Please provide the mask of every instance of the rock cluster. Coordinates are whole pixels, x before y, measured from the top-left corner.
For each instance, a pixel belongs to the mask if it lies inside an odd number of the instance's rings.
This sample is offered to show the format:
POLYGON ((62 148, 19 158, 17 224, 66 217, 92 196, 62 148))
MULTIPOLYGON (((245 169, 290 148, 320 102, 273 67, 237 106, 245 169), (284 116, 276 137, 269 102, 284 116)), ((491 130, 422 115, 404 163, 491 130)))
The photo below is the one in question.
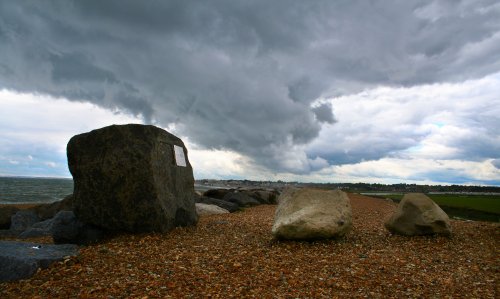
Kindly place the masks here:
POLYGON ((72 196, 67 196, 64 200, 48 204, 41 204, 29 209, 20 210, 11 215, 11 224, 9 230, 4 230, 0 231, 2 235, 10 237, 16 237, 21 239, 51 236, 55 244, 69 244, 86 245, 98 242, 105 238, 106 232, 102 229, 89 224, 84 223, 77 219, 74 214, 70 209, 71 205, 72 196), (51 210, 51 213, 39 214, 40 210, 44 211, 51 210), (56 213, 52 218, 48 218, 52 213, 56 213))
POLYGON ((0 230, 4 230, 6 229, 10 230, 10 234, 15 234, 23 231, 27 228, 32 226, 35 223, 49 219, 55 216, 61 210, 73 210, 73 195, 68 195, 63 200, 45 204, 38 204, 24 211, 15 205, 6 205, 0 206, 0 230), (17 214, 18 212, 22 213, 17 214))
POLYGON ((275 190, 255 189, 211 189, 206 191, 201 195, 194 194, 194 199, 197 204, 212 205, 226 210, 231 213, 238 211, 246 207, 250 207, 265 204, 275 204, 278 196, 279 192, 275 190))

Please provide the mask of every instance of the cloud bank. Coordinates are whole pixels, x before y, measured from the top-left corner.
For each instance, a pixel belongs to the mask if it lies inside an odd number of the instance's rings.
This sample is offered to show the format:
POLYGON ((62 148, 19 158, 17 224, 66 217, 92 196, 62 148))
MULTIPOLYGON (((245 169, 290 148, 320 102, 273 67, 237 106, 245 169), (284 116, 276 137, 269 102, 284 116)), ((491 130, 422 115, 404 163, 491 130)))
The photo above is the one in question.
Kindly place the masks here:
POLYGON ((163 127, 175 127, 176 133, 189 139, 203 150, 219 150, 241 154, 272 173, 306 174, 335 166, 378 160, 416 152, 419 157, 441 155, 447 159, 491 160, 497 165, 499 141, 493 130, 499 123, 492 103, 498 104, 497 98, 475 105, 475 99, 443 97, 437 100, 428 94, 438 84, 458 84, 494 75, 500 71, 500 5, 495 1, 231 1, 54 1, 45 2, 33 1, 0 1, 0 87, 21 92, 45 94, 78 102, 88 102, 107 109, 125 111, 163 127), (401 90, 403 96, 385 94, 382 87, 401 90), (411 89, 424 86, 421 92, 411 89))

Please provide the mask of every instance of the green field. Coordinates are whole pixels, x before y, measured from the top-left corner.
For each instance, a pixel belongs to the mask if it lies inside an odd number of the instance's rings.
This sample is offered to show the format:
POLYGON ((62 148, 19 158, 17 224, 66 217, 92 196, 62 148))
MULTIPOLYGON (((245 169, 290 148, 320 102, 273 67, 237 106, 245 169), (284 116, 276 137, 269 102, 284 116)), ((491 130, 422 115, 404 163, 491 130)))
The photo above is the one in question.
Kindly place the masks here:
MULTIPOLYGON (((473 195, 451 194, 426 194, 435 202, 441 206, 445 206, 457 208, 463 208, 476 210, 500 215, 500 195, 473 195)), ((382 196, 389 199, 390 198, 394 200, 399 201, 403 198, 403 194, 390 194, 382 196)))

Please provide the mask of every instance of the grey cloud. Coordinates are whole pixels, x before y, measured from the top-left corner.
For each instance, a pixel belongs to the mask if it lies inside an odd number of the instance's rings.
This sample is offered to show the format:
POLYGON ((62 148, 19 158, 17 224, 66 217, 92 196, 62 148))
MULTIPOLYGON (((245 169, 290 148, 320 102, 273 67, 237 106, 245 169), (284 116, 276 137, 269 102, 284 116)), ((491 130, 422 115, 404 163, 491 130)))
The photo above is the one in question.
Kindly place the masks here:
POLYGON ((331 124, 335 123, 336 121, 333 114, 332 109, 331 103, 325 103, 312 109, 318 121, 323 122, 325 122, 331 124))
POLYGON ((65 82, 66 81, 75 81, 79 82, 86 81, 101 81, 113 83, 116 82, 114 75, 110 71, 104 70, 92 64, 84 54, 78 53, 71 53, 69 54, 58 55, 52 54, 49 56, 49 60, 53 67, 52 74, 52 79, 56 84, 65 82))
POLYGON ((466 160, 472 160, 479 161, 493 157, 497 157, 500 150, 500 139, 497 132, 487 131, 483 130, 474 131, 474 136, 469 136, 460 138, 452 139, 449 143, 450 146, 454 147, 459 149, 457 153, 453 158, 456 158, 466 160))
POLYGON ((321 91, 324 90, 324 86, 319 86, 322 82, 319 80, 314 81, 307 77, 303 77, 296 80, 288 86, 288 97, 296 102, 302 102, 309 103, 321 96, 321 91))
MULTIPOLYGON (((54 1, 49 2, 29 1, 0 1, 0 87, 67 97, 72 100, 85 100, 110 109, 124 109, 162 126, 175 123, 180 133, 205 148, 223 148, 237 151, 274 170, 291 171, 280 161, 282 152, 295 145, 305 145, 316 139, 324 123, 334 123, 335 119, 328 106, 310 107, 317 97, 357 92, 375 85, 412 85, 424 82, 443 82, 476 78, 499 70, 499 43, 492 42, 500 30, 498 10, 488 9, 492 1, 459 2, 454 9, 427 8, 428 1, 367 2, 363 1, 170 1, 154 2, 132 1, 54 1)), ((343 155, 327 152, 332 163, 351 160, 343 155)), ((361 148, 356 155, 369 159, 379 156, 361 148)))
POLYGON ((498 169, 500 169, 500 159, 493 159, 495 160, 491 160, 493 161, 491 162, 493 166, 494 166, 498 169))

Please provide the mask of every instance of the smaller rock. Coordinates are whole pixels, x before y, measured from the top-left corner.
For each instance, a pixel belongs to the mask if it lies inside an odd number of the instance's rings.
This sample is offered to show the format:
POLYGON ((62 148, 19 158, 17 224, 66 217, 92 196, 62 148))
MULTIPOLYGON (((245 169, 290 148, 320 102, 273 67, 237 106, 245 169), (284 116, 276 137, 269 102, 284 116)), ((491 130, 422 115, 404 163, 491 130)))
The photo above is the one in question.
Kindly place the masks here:
POLYGON ((217 205, 200 203, 195 203, 196 210, 198 215, 212 215, 229 213, 229 211, 218 206, 217 205))
POLYGON ((54 262, 59 261, 68 256, 76 256, 78 253, 78 247, 75 245, 63 245, 41 244, 20 242, 4 241, 0 241, 0 282, 11 281, 28 278, 35 274, 38 268, 46 268, 54 262))
POLYGON ((428 197, 421 193, 408 193, 403 198, 391 218, 385 223, 385 226, 391 233, 410 236, 417 235, 427 235, 434 234, 451 235, 451 227, 448 215, 435 203, 428 197))
POLYGON ((199 203, 212 204, 222 208, 232 213, 240 210, 240 208, 237 204, 222 200, 223 199, 219 199, 207 197, 202 196, 204 197, 196 198, 195 199, 197 203, 199 203))
POLYGON ((260 202, 244 193, 240 192, 232 192, 227 194, 226 194, 223 199, 223 200, 234 203, 241 207, 247 207, 260 205, 260 202))
POLYGON ((34 211, 30 210, 23 210, 16 212, 11 218, 11 222, 10 231, 15 234, 19 234, 23 232, 34 224, 40 221, 39 217, 37 215, 34 211))

